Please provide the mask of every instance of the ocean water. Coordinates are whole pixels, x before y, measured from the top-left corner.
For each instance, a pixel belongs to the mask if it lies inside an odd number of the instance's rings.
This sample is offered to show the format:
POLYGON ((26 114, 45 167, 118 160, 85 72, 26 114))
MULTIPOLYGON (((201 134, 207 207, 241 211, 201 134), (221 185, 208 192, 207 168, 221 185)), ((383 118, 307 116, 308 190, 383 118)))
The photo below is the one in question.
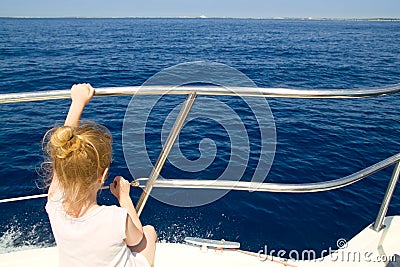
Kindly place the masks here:
MULTIPOLYGON (((158 72, 177 64, 196 61, 215 62, 227 65, 240 71, 261 87, 325 88, 329 89, 385 86, 400 83, 400 22, 354 21, 312 21, 221 19, 0 19, 0 93, 68 89, 74 83, 89 82, 95 87, 140 85, 158 72)), ((175 207, 150 198, 142 215, 143 224, 154 224, 162 241, 183 242, 184 236, 191 236, 239 241, 244 249, 255 251, 265 248, 291 250, 336 248, 336 241, 340 238, 350 239, 375 219, 392 170, 389 168, 362 181, 342 189, 326 192, 302 194, 247 192, 230 192, 220 199, 204 206, 191 208, 175 207)), ((276 130, 276 153, 271 169, 264 179, 269 182, 298 183, 323 181, 343 177, 400 152, 400 94, 376 98, 339 100, 325 99, 267 99, 272 113, 276 130)), ((43 193, 38 187, 42 179, 37 172, 43 159, 41 140, 46 131, 64 120, 69 104, 67 100, 0 105, 0 199, 43 193)), ((55 245, 44 208, 45 199, 34 200, 0 204, 0 253, 31 247, 41 247, 55 245)), ((161 175, 167 177, 216 178, 229 162, 230 140, 223 128, 205 115, 186 124, 180 136, 181 152, 190 161, 201 157, 200 142, 205 138, 213 140, 217 149, 216 158, 207 169, 194 173, 177 168, 168 160, 161 175)), ((94 98, 85 111, 84 118, 97 121, 110 129, 114 138, 114 159, 109 176, 122 175, 132 179, 123 155, 122 130, 124 116, 131 97, 94 98)), ((183 97, 163 98, 160 108, 154 110, 147 126, 149 141, 145 148, 154 164, 161 147, 161 129, 168 112, 183 101, 183 97)), ((230 105, 246 123, 246 129, 251 142, 248 163, 242 178, 246 180, 251 176, 260 156, 259 137, 243 104, 230 98, 216 98, 230 105)), ((389 215, 400 214, 400 191, 397 187, 388 212, 389 215)), ((106 189, 98 196, 101 204, 115 204, 113 197, 106 189)), ((141 189, 132 189, 131 197, 137 202, 141 189)), ((241 137, 243 132, 232 133, 241 137)))

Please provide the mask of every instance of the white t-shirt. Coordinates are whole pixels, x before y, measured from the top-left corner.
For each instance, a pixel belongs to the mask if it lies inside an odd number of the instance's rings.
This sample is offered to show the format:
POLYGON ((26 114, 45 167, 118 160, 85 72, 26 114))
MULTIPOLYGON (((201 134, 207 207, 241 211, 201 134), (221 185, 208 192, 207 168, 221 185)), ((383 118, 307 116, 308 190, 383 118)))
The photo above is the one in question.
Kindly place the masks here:
POLYGON ((127 213, 126 209, 115 206, 101 206, 90 212, 90 213, 78 218, 74 218, 65 213, 63 208, 60 193, 47 200, 46 208, 59 252, 59 261, 60 267, 64 266, 68 267, 72 266, 77 267, 123 266, 127 267, 134 266, 150 266, 144 256, 138 253, 132 253, 124 241, 126 237, 125 233, 127 213))

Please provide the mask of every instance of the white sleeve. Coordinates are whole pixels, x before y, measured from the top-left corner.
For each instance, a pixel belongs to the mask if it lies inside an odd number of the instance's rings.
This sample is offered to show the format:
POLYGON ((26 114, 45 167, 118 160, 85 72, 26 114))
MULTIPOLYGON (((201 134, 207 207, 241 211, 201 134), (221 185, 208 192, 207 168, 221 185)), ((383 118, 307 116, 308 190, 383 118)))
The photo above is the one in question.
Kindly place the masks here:
POLYGON ((116 225, 116 230, 117 228, 120 233, 121 238, 123 241, 126 237, 126 226, 127 218, 128 214, 127 209, 115 206, 115 216, 114 221, 116 225))

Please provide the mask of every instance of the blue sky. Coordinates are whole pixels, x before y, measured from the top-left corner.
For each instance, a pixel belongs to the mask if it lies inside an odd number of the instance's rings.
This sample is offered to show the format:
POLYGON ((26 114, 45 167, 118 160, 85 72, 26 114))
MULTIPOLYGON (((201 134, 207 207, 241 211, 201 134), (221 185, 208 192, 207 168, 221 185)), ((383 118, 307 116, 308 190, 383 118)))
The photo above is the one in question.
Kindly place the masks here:
POLYGON ((400 0, 144 0, 140 1, 132 0, 0 0, 0 16, 22 16, 45 17, 80 16, 95 17, 180 17, 187 16, 194 17, 204 15, 210 17, 247 17, 260 18, 283 17, 343 18, 400 17, 400 0))

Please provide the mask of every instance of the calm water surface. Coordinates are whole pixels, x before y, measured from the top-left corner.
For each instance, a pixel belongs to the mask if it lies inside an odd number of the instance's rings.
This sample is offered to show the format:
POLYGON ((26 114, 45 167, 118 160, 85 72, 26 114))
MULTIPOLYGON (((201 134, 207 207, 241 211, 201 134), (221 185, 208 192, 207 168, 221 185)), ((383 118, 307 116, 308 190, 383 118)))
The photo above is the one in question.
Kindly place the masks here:
MULTIPOLYGON (((337 21, 286 21, 230 19, 0 19, 0 83, 1 93, 66 89, 76 82, 90 82, 96 87, 138 85, 165 68, 181 63, 196 61, 219 62, 240 70, 261 87, 329 88, 349 88, 383 86, 400 83, 400 22, 337 21)), ((180 208, 167 205, 153 199, 149 200, 142 215, 143 223, 155 225, 162 241, 181 242, 186 235, 242 242, 242 248, 257 251, 267 245, 272 249, 326 249, 330 246, 336 248, 336 240, 342 238, 349 239, 374 220, 392 170, 389 169, 348 187, 329 192, 306 194, 290 194, 231 192, 221 199, 205 206, 194 208, 180 208)), ((270 182, 297 183, 331 180, 350 174, 399 152, 400 148, 400 95, 368 99, 338 100, 304 99, 267 99, 275 120, 277 139, 275 159, 266 180, 270 182)), ((36 171, 42 162, 41 139, 47 130, 64 119, 69 105, 67 100, 0 105, 0 199, 42 193, 35 184, 40 178, 36 171)), ((44 208, 45 199, 0 204, 0 253, 28 246, 41 247, 55 244, 44 208)), ((215 177, 225 167, 229 158, 229 139, 222 128, 208 120, 206 113, 203 119, 186 124, 181 133, 182 151, 186 158, 193 160, 200 156, 198 145, 203 138, 212 138, 218 147, 217 159, 203 172, 197 173, 197 177, 215 177)), ((114 160, 109 176, 122 175, 131 178, 123 154, 121 137, 123 120, 130 97, 95 98, 85 111, 84 117, 106 125, 114 136, 114 160)), ((161 147, 160 130, 168 109, 155 110, 152 126, 147 130, 155 139, 145 145, 154 163, 161 147)), ((257 147, 259 135, 249 125, 248 130, 252 144, 249 162, 242 179, 250 178, 260 155, 257 147)), ((187 177, 188 173, 173 167, 168 161, 162 175, 169 177, 187 177)), ((400 192, 397 188, 388 215, 400 214, 400 192)), ((116 204, 109 191, 102 191, 99 201, 104 204, 116 204)), ((131 195, 136 201, 142 191, 134 189, 131 195)), ((173 99, 178 105, 183 99, 178 98, 173 99)), ((240 111, 240 103, 235 106, 240 111)))

